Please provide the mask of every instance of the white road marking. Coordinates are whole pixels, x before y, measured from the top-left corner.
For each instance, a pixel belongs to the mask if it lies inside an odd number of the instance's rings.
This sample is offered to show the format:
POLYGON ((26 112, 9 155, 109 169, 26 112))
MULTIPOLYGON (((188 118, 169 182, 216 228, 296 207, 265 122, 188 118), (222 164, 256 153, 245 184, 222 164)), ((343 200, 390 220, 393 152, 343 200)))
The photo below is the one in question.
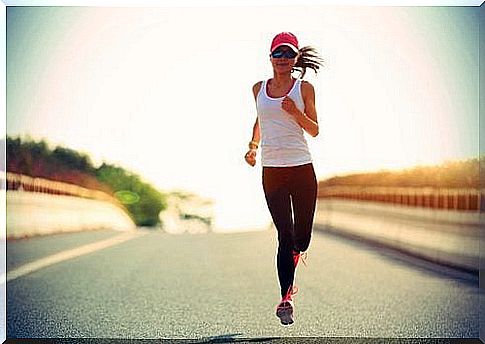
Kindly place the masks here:
POLYGON ((112 246, 122 243, 133 238, 147 234, 146 232, 131 232, 131 231, 109 239, 89 244, 60 252, 21 266, 11 271, 7 272, 7 275, 3 274, 0 275, 0 283, 8 282, 15 279, 48 266, 67 260, 87 254, 112 246))

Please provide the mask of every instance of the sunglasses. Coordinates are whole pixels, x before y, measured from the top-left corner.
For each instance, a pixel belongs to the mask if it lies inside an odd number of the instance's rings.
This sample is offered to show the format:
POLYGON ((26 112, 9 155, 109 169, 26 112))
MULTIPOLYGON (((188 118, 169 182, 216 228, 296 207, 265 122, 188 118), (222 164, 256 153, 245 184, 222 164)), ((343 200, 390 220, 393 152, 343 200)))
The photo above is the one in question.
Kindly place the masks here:
POLYGON ((297 55, 297 53, 292 50, 279 50, 277 49, 271 53, 271 56, 274 58, 286 58, 291 59, 296 57, 297 55))

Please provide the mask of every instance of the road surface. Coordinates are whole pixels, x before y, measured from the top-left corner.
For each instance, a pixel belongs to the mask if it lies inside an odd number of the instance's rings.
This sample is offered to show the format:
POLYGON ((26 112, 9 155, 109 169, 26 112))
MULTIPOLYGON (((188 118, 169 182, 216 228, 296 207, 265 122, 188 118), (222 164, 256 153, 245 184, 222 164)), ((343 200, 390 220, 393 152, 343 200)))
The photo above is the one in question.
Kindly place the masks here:
MULTIPOLYGON (((328 337, 348 337, 477 338, 479 330, 478 301, 478 278, 428 264, 382 249, 320 232, 314 232, 308 256, 307 266, 299 265, 296 278, 299 291, 295 298, 295 323, 289 327, 282 327, 274 314, 279 289, 275 267, 276 235, 273 230, 230 234, 170 235, 159 231, 139 230, 138 234, 123 242, 47 265, 9 280, 7 284, 7 338, 67 337, 72 338, 217 338, 328 337)), ((73 252, 76 248, 123 235, 119 232, 97 231, 93 232, 64 234, 11 241, 7 243, 7 278, 22 266, 63 251, 73 252)))

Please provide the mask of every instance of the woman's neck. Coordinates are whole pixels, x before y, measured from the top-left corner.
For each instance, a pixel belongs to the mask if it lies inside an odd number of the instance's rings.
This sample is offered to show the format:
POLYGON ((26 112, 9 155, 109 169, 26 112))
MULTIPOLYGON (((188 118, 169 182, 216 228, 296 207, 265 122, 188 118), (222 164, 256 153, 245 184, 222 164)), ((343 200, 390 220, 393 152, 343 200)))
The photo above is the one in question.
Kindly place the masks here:
POLYGON ((284 85, 292 82, 292 78, 291 73, 283 73, 285 74, 274 73, 273 78, 273 83, 277 85, 284 85))

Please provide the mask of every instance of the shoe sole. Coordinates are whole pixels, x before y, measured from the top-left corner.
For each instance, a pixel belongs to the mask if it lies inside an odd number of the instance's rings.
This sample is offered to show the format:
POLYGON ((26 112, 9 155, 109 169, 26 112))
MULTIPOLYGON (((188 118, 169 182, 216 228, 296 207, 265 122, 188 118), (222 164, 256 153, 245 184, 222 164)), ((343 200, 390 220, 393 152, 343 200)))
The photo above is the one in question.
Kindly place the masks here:
POLYGON ((292 305, 288 302, 284 302, 281 306, 277 308, 276 315, 280 320, 282 325, 289 325, 293 324, 294 320, 293 319, 293 309, 292 305))

